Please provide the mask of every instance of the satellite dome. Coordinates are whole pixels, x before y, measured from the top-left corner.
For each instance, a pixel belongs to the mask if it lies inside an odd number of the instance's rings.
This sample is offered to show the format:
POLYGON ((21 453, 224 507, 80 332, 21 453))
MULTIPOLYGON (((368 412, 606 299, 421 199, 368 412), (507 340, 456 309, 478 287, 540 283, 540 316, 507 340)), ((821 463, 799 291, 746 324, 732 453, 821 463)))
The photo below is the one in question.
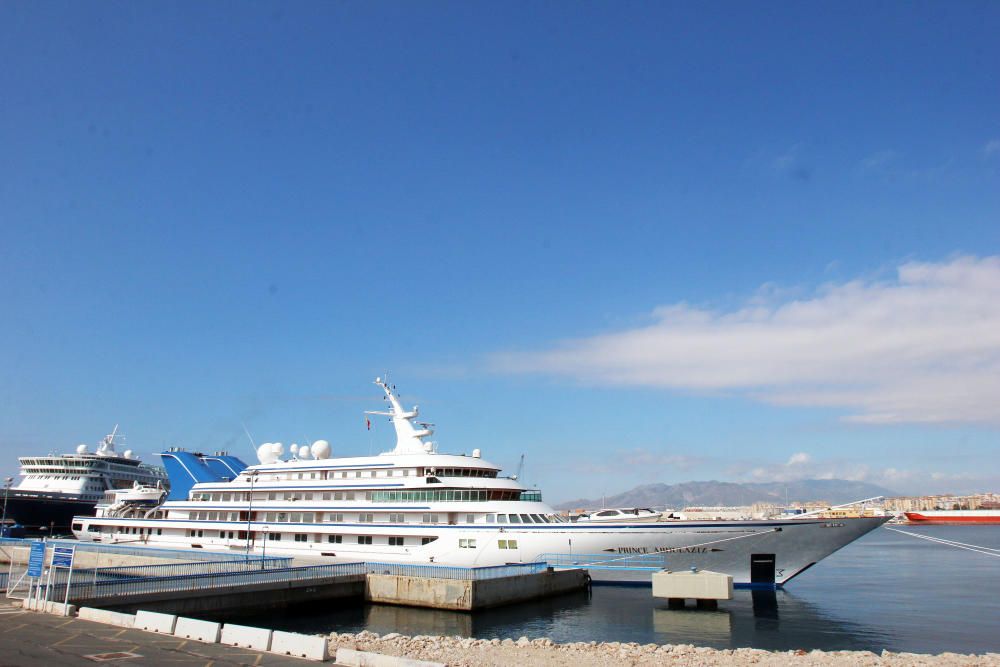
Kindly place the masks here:
POLYGON ((317 459, 326 459, 330 457, 331 448, 329 442, 322 440, 316 440, 311 447, 311 454, 317 459))
POLYGON ((88 448, 86 444, 79 444, 76 448, 76 453, 82 455, 82 454, 86 454, 88 448))
POLYGON ((307 459, 311 458, 311 453, 309 445, 301 445, 298 449, 298 457, 301 459, 307 459))
POLYGON ((269 464, 274 463, 277 458, 277 455, 274 450, 272 443, 264 443, 257 448, 257 455, 258 459, 261 464, 269 464))

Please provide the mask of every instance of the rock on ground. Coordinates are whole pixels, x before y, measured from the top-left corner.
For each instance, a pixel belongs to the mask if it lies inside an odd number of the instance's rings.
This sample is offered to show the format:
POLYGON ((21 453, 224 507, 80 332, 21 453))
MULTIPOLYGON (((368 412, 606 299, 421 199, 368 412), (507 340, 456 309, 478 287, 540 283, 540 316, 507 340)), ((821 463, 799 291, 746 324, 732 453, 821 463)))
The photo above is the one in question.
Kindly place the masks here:
POLYGON ((937 667, 968 666, 1000 666, 1000 654, 970 655, 944 653, 935 655, 891 652, 799 650, 776 652, 750 648, 718 649, 681 644, 665 645, 610 642, 606 643, 591 642, 557 643, 547 638, 474 639, 457 637, 417 636, 411 637, 393 633, 382 636, 366 631, 355 634, 332 633, 329 637, 331 654, 339 647, 444 663, 450 667, 497 666, 521 665, 527 667, 603 667, 669 665, 685 666, 751 664, 763 667, 786 667, 790 665, 915 666, 925 665, 937 667))

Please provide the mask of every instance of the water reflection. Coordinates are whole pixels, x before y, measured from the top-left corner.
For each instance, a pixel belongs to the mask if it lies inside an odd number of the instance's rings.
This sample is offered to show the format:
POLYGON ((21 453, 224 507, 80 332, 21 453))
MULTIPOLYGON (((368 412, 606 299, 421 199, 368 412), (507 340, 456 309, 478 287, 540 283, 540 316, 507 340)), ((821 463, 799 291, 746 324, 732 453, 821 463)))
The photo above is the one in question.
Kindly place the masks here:
POLYGON ((859 624, 833 619, 811 604, 782 591, 736 591, 734 600, 722 602, 718 610, 702 610, 691 607, 671 610, 665 600, 653 598, 649 588, 595 586, 592 595, 581 593, 483 611, 473 614, 382 605, 366 605, 359 608, 298 610, 279 619, 269 619, 270 627, 307 632, 358 632, 364 629, 382 634, 396 632, 408 635, 440 635, 485 638, 549 637, 556 641, 612 641, 646 643, 685 643, 722 648, 749 646, 774 649, 805 648, 882 650, 886 645, 859 624))
POLYGON ((691 608, 679 609, 672 609, 668 607, 659 607, 652 610, 652 629, 659 636, 675 635, 680 636, 691 636, 696 635, 714 643, 723 644, 728 641, 732 631, 731 611, 727 609, 707 610, 700 610, 691 608))
MULTIPOLYGON (((648 643, 687 643, 721 648, 752 647, 776 650, 799 649, 988 652, 1000 649, 992 620, 1000 616, 1000 566, 997 559, 945 548, 878 530, 827 559, 787 591, 736 591, 734 600, 721 602, 718 610, 668 609, 667 601, 653 598, 649 587, 594 586, 592 596, 581 593, 470 614, 375 605, 300 609, 277 618, 261 618, 260 625, 303 632, 357 632, 367 629, 375 632, 488 638, 549 637, 558 642, 605 641, 648 643)), ((964 541, 991 545, 1000 540, 1000 530, 984 535, 969 534, 964 541)))

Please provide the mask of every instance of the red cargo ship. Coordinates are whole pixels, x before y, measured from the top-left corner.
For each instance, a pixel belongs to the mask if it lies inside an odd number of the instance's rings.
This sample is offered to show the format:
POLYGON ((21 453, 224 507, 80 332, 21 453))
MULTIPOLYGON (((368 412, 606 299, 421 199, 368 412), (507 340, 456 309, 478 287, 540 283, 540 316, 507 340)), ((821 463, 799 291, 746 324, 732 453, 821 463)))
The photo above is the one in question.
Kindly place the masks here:
POLYGON ((915 524, 1000 524, 1000 509, 978 509, 974 510, 933 510, 906 512, 904 513, 909 522, 915 524))

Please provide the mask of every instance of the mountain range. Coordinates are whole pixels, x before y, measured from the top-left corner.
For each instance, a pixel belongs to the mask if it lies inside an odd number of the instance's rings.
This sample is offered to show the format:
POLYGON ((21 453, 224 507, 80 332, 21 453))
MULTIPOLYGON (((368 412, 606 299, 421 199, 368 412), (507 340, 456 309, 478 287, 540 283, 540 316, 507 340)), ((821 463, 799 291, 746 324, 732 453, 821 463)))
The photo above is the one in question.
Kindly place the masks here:
POLYGON ((672 509, 697 506, 742 506, 760 502, 772 503, 780 505, 792 502, 825 501, 835 505, 878 496, 895 496, 896 492, 871 483, 837 479, 809 479, 784 482, 742 483, 711 481, 697 481, 674 484, 656 483, 641 485, 625 492, 600 498, 570 500, 556 505, 556 509, 570 509, 606 507, 666 507, 672 509))

